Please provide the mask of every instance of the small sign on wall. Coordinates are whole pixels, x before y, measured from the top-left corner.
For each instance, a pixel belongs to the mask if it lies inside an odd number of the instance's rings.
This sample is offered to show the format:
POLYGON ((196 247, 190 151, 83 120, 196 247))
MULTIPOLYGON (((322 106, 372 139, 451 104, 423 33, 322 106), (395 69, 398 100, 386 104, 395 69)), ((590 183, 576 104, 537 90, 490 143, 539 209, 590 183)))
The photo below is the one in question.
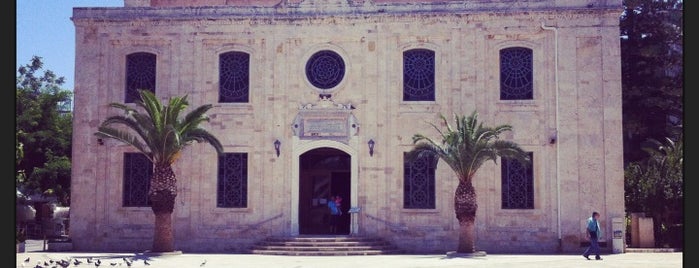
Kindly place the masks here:
POLYGON ((618 239, 623 238, 623 231, 621 230, 614 230, 613 234, 613 238, 617 238, 618 239))

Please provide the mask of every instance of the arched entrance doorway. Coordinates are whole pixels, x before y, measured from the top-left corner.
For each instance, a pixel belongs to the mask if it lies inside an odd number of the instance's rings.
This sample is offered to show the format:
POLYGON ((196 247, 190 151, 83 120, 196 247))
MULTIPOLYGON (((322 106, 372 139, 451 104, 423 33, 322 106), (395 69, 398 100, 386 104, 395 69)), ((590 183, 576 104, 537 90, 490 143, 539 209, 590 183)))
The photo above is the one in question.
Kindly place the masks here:
POLYGON ((350 235, 350 216, 347 212, 352 204, 351 179, 351 156, 343 151, 334 148, 322 147, 305 152, 299 156, 299 200, 298 204, 299 234, 311 234, 322 235, 326 234, 339 235, 350 235), (336 233, 331 233, 329 228, 330 216, 327 204, 330 194, 342 196, 341 210, 343 214, 339 219, 336 233))

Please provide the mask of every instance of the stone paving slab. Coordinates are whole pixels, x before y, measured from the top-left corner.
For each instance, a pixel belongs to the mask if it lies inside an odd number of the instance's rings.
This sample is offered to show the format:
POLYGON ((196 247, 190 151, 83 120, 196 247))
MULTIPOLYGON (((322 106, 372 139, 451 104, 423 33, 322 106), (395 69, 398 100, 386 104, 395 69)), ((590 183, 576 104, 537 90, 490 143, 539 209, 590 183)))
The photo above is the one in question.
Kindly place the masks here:
POLYGON ((642 253, 627 253, 602 255, 603 260, 586 260, 580 255, 539 255, 487 254, 481 257, 447 257, 447 255, 389 255, 367 256, 278 256, 247 254, 191 254, 185 253, 179 254, 151 255, 135 253, 101 253, 79 252, 39 252, 16 253, 16 267, 36 267, 37 263, 42 267, 53 267, 52 265, 43 266, 43 262, 78 259, 84 262, 78 265, 72 264, 68 267, 95 267, 94 262, 90 264, 86 263, 87 258, 100 259, 102 264, 98 267, 127 267, 122 258, 133 260, 131 267, 168 267, 177 268, 200 267, 270 268, 363 268, 367 267, 388 268, 454 268, 458 267, 495 268, 583 268, 587 267, 604 268, 678 268, 683 267, 683 252, 642 253))

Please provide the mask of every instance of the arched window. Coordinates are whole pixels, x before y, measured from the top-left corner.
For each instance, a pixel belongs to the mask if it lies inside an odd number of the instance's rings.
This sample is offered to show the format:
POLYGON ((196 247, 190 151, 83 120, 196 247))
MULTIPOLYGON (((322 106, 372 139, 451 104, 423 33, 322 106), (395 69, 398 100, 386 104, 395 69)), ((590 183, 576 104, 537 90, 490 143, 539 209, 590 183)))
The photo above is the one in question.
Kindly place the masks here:
POLYGON ((244 103, 249 102, 249 54, 242 52, 229 52, 219 55, 219 102, 232 103, 244 103))
POLYGON ((129 104, 141 99, 138 90, 149 90, 155 93, 156 83, 156 55, 151 53, 143 52, 136 52, 138 53, 133 53, 126 56, 126 79, 125 102, 129 104))
POLYGON ((435 101, 435 52, 427 49, 411 49, 403 52, 403 101, 435 101))
POLYGON ((522 47, 513 47, 500 50, 500 100, 524 100, 533 99, 533 58, 531 49, 522 47))

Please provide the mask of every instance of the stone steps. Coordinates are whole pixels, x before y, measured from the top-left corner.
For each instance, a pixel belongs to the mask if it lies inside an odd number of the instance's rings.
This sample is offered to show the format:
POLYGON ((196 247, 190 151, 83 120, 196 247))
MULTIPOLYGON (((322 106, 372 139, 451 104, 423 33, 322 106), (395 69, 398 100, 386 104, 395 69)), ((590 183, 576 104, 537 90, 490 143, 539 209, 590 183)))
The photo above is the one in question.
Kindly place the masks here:
POLYGON ((342 236, 297 236, 295 237, 270 237, 258 243, 250 250, 254 254, 273 255, 312 256, 335 256, 368 255, 401 254, 402 251, 381 238, 374 237, 342 236))

